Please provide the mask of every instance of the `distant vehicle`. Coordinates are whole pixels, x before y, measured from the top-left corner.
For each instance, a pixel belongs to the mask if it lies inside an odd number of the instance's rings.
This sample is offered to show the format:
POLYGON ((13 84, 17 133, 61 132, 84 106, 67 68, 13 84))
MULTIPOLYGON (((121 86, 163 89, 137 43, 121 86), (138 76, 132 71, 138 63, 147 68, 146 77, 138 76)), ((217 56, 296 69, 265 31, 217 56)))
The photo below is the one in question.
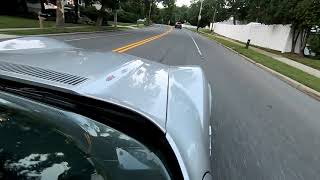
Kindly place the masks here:
POLYGON ((0 156, 1 178, 6 179, 117 179, 123 180, 128 179, 162 179, 211 180, 210 154, 211 150, 210 124, 211 106, 211 88, 201 68, 196 66, 173 67, 142 59, 134 56, 109 52, 92 52, 67 45, 56 40, 40 37, 27 37, 0 42, 0 156))
POLYGON ((180 22, 176 22, 175 27, 175 28, 182 29, 182 24, 180 22))

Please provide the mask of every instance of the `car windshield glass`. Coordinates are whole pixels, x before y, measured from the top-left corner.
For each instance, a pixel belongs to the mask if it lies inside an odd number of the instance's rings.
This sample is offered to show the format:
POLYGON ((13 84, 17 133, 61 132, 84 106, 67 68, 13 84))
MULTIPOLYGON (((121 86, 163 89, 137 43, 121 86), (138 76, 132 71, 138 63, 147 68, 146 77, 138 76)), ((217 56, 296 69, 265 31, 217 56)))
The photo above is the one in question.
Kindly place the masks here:
POLYGON ((0 92, 0 179, 94 179, 99 180, 108 179, 171 179, 164 165, 155 153, 151 151, 145 146, 136 140, 112 128, 88 118, 74 113, 61 110, 42 104, 0 92))

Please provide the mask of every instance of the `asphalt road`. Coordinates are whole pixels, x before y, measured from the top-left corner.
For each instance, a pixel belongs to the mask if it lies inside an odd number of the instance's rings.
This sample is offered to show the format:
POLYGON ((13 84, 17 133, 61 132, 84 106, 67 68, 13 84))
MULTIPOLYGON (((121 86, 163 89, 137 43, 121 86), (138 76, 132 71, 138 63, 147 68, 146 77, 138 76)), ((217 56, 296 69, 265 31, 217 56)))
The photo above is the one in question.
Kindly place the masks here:
MULTIPOLYGON (((274 179, 284 179, 289 180, 304 179, 308 180, 320 178, 320 103, 290 86, 263 70, 250 63, 216 43, 187 30, 181 30, 174 30, 166 36, 130 50, 125 53, 171 65, 199 65, 203 67, 209 80, 213 87, 214 103, 214 108, 212 122, 214 129, 213 173, 215 178, 221 180, 233 180, 247 179, 251 180, 274 179)), ((58 36, 54 37, 78 47, 104 51, 109 51, 135 41, 165 32, 169 28, 164 26, 156 26, 145 29, 106 33, 89 34, 81 35, 58 36)))

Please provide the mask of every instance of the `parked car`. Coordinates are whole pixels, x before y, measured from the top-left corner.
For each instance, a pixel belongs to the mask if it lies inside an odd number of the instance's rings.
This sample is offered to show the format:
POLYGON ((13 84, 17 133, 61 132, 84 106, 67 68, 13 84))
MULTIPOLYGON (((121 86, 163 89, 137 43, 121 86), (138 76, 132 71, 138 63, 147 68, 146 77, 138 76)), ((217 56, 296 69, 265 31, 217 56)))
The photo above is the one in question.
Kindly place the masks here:
POLYGON ((174 67, 161 64, 129 55, 110 52, 91 52, 70 46, 56 40, 40 37, 28 37, 0 42, 0 166, 1 178, 8 179, 137 179, 176 179, 207 180, 211 179, 210 151, 211 147, 210 127, 211 103, 211 88, 201 68, 196 66, 174 67))
POLYGON ((180 22, 176 22, 175 27, 175 28, 182 29, 182 24, 180 22))

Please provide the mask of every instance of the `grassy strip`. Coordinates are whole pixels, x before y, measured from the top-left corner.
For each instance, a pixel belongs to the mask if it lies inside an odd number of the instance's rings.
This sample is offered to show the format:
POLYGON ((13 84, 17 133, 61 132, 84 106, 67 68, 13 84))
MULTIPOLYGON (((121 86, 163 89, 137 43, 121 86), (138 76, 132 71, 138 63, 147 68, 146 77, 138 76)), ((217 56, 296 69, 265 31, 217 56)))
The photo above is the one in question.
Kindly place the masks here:
MULTIPOLYGON (((129 23, 117 22, 117 25, 124 26, 129 26, 137 24, 135 23, 129 23)), ((108 21, 108 24, 113 25, 114 25, 114 21, 108 21)))
POLYGON ((282 53, 279 51, 274 50, 266 48, 259 47, 257 46, 253 46, 255 47, 271 53, 279 55, 287 58, 300 63, 306 65, 315 69, 316 69, 320 70, 320 59, 305 57, 301 56, 297 54, 288 52, 286 53, 282 53))
POLYGON ((306 65, 315 69, 316 69, 320 70, 320 60, 317 60, 305 57, 300 56, 296 54, 288 53, 282 53, 284 54, 280 54, 283 56, 290 59, 300 63, 306 65))
MULTIPOLYGON (((318 60, 315 58, 310 58, 301 56, 297 54, 291 53, 282 53, 279 51, 274 50, 257 46, 253 45, 250 46, 252 46, 274 54, 276 54, 287 58, 305 65, 313 68, 316 69, 320 70, 320 60, 318 60)), ((206 33, 211 33, 211 31, 207 29, 202 29, 199 31, 206 33)), ((245 43, 236 40, 234 41, 245 45, 245 43)))
POLYGON ((135 24, 137 25, 133 25, 132 27, 141 28, 147 27, 143 24, 135 24))
MULTIPOLYGON (((139 22, 139 24, 135 23, 126 23, 118 22, 117 25, 122 26, 129 26, 138 28, 142 28, 146 26, 144 24, 140 24, 139 22)), ((108 21, 108 25, 109 24, 113 26, 114 24, 114 22, 112 21, 108 21)))
MULTIPOLYGON (((39 28, 39 20, 35 19, 31 19, 19 17, 5 16, 0 16, 0 29, 3 28, 39 28)), ((44 27, 54 27, 55 25, 55 21, 44 21, 44 27)), ((76 24, 66 23, 66 26, 79 26, 79 24, 76 24)))
POLYGON ((0 32, 4 34, 17 35, 29 35, 48 34, 52 34, 65 33, 84 32, 104 31, 110 31, 123 30, 128 28, 124 28, 102 27, 84 27, 82 28, 61 28, 63 29, 57 28, 38 29, 32 30, 20 30, 6 31, 2 31, 0 32))
POLYGON ((280 73, 313 89, 319 92, 320 92, 320 78, 318 78, 303 71, 276 60, 270 57, 263 54, 257 52, 251 49, 246 49, 245 47, 238 44, 218 37, 218 36, 201 32, 199 32, 203 35, 228 47, 251 59, 256 62, 261 64, 280 73))

